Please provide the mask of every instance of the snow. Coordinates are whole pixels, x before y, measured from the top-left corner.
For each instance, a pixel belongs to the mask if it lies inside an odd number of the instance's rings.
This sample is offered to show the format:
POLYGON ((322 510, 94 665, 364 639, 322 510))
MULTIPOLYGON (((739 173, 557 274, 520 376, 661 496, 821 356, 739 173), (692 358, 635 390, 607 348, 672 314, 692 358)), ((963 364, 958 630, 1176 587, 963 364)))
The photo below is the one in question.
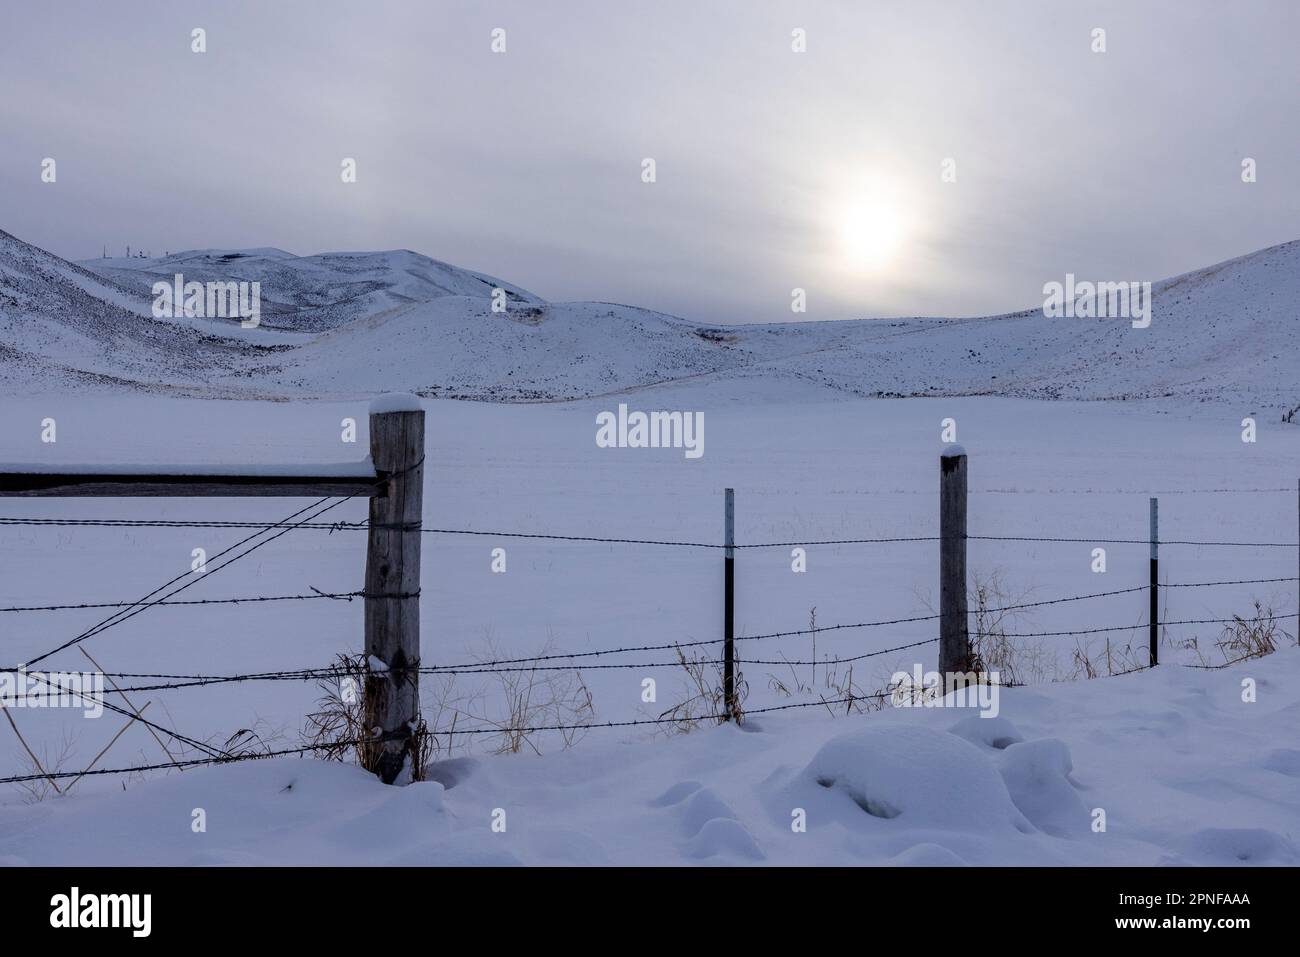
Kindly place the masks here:
POLYGON ((416 396, 404 393, 387 393, 372 400, 369 406, 370 415, 397 412, 421 411, 423 407, 421 400, 416 396))
POLYGON ((967 741, 953 734, 919 726, 891 727, 862 721, 866 726, 823 744, 804 771, 790 798, 813 806, 815 816, 847 818, 858 824, 860 813, 883 821, 905 816, 913 827, 940 830, 966 830, 1009 836, 1013 831, 1028 832, 1031 828, 1016 808, 993 762, 967 741), (818 795, 808 784, 833 792, 831 799, 818 795))
POLYGON ((302 476, 355 477, 372 478, 376 475, 372 460, 368 455, 365 459, 342 462, 308 462, 241 464, 219 463, 152 462, 135 464, 112 461, 94 463, 53 461, 30 463, 3 462, 3 471, 36 474, 64 473, 68 474, 190 476, 258 476, 269 477, 302 476))
POLYGON ((389 788, 353 766, 287 758, 192 770, 113 790, 28 805, 0 804, 0 860, 10 864, 373 864, 886 864, 948 866, 962 864, 1289 865, 1300 863, 1296 832, 1300 801, 1295 776, 1269 768, 1270 744, 1300 711, 1300 655, 1294 650, 1223 672, 1171 668, 1118 678, 1006 691, 1002 707, 1027 739, 1002 750, 979 747, 952 733, 953 712, 903 708, 847 719, 815 714, 751 719, 747 732, 724 726, 674 738, 589 738, 574 750, 546 755, 462 758, 435 766, 436 780, 389 788), (1258 704, 1242 704, 1239 681, 1249 673, 1265 689, 1258 704), (191 832, 193 809, 206 811, 207 832, 191 832), (1092 831, 1093 808, 1106 811, 1106 831, 1092 831), (790 827, 796 807, 806 812, 806 833, 790 827), (496 809, 506 811, 505 833, 491 830, 496 809))
MULTIPOLYGON (((1082 541, 968 541, 970 575, 1018 603, 1137 587, 1132 593, 1030 609, 1005 622, 1010 632, 1113 631, 1026 639, 1017 661, 1025 687, 1003 687, 994 719, 943 706, 832 716, 819 704, 854 656, 852 682, 866 693, 935 655, 933 620, 818 632, 814 668, 809 635, 738 642, 751 716, 744 724, 669 735, 660 725, 593 729, 567 750, 558 733, 539 732, 522 754, 497 755, 498 735, 463 733, 507 718, 501 675, 424 676, 420 695, 445 748, 451 711, 460 711, 452 753, 441 752, 428 781, 389 789, 354 767, 293 758, 78 781, 70 795, 30 803, 21 789, 0 785, 0 859, 10 863, 1041 864, 1298 864, 1300 651, 1284 637, 1274 655, 1212 671, 1183 666, 1221 660, 1219 624, 1169 624, 1158 670, 1078 681, 1077 654, 1101 668, 1146 662, 1147 496, 1161 497, 1161 573, 1173 583, 1282 578, 1281 582, 1167 590, 1165 621, 1215 619, 1271 607, 1296 632, 1295 496, 1300 429, 1273 413, 1294 406, 1300 243, 1286 244, 1157 285, 1153 326, 1052 323, 1035 312, 990 318, 709 327, 626 306, 548 302, 491 278, 403 251, 297 257, 279 250, 203 251, 74 265, 0 233, 0 463, 23 470, 368 474, 368 411, 426 409, 424 522, 429 528, 722 543, 724 488, 735 487, 737 543, 805 542, 807 571, 793 569, 791 547, 739 549, 736 559, 736 632, 742 636, 831 625, 932 616, 938 602, 935 440, 952 417, 970 457, 970 534, 1078 538, 1082 541), (264 330, 153 321, 145 295, 152 271, 264 281, 264 330), (597 447, 593 417, 634 393, 637 407, 708 412, 708 454, 597 447), (1291 542, 1290 547, 1223 548, 1174 541, 1291 542), (512 290, 506 313, 491 312, 492 287, 512 290), (1258 441, 1242 443, 1240 420, 1257 415, 1258 441), (914 538, 918 540, 819 546, 817 540, 914 538), (194 808, 207 810, 207 832, 190 830, 194 808), (58 442, 42 442, 44 419, 58 421, 58 442)), ((441 664, 718 639, 722 617, 720 549, 428 533, 422 537, 422 663, 441 664)), ((362 650, 363 602, 319 600, 153 608, 43 661, 50 670, 87 670, 81 646, 108 672, 222 675, 320 666, 362 650)), ((0 522, 0 607, 131 601, 247 535, 241 528, 28 527, 0 522)), ((190 579, 186 599, 349 592, 364 587, 365 534, 341 528, 292 531, 242 560, 190 579)), ((271 747, 294 747, 325 689, 306 681, 245 682, 133 695, 160 723, 217 743, 248 727, 271 747)), ((4 499, 0 518, 277 522, 306 501, 156 499, 4 499)), ((663 650, 581 661, 637 666, 580 671, 599 723, 652 719, 685 696, 685 675, 663 650)), ((120 716, 15 709, 9 714, 49 766, 83 768, 121 729, 120 716)), ((30 660, 101 622, 108 609, 0 614, 0 663, 30 660)), ((130 727, 100 762, 108 768, 166 760, 152 736, 130 727)), ((0 729, 0 777, 29 771, 18 741, 0 729)), ((367 504, 351 500, 329 513, 329 522, 363 522, 367 504)))
POLYGON ((1149 328, 1136 330, 1123 320, 1048 319, 1032 300, 1022 312, 962 319, 917 318, 711 326, 621 304, 548 301, 501 280, 404 250, 295 257, 278 250, 198 250, 155 259, 88 260, 78 266, 0 233, 0 319, 0 389, 52 395, 69 386, 241 399, 356 399, 396 390, 429 396, 520 402, 610 396, 666 383, 763 381, 773 391, 818 389, 838 399, 978 395, 1056 399, 1213 403, 1274 420, 1295 407, 1294 368, 1300 337, 1292 305, 1300 296, 1300 240, 1276 246, 1153 284, 1154 317, 1149 328), (252 330, 225 319, 152 319, 151 283, 179 273, 194 281, 259 281, 262 324, 252 330), (506 311, 493 312, 492 292, 507 289, 506 311))
MULTIPOLYGON (((28 805, 18 788, 0 787, 0 854, 15 862, 254 863, 1222 863, 1295 864, 1300 801, 1292 732, 1300 706, 1296 647, 1221 671, 1192 670, 1191 638, 1214 660, 1218 626, 1173 626, 1157 672, 1068 682, 1075 647, 1101 660, 1106 636, 1038 640, 1052 667, 1031 687, 1002 689, 999 718, 922 707, 832 718, 819 707, 754 716, 745 724, 667 737, 653 726, 592 730, 567 752, 553 733, 535 737, 542 754, 491 755, 496 736, 462 737, 425 783, 385 789, 354 768, 294 758, 133 777, 83 778, 70 796, 28 805), (942 765, 960 768, 962 814, 945 811, 926 796, 953 791, 942 765), (869 789, 901 812, 890 819, 867 814, 852 799, 869 789), (206 835, 188 830, 193 807, 209 811, 206 835), (1241 702, 1241 678, 1259 682, 1259 702, 1241 702), (794 806, 808 811, 808 833, 789 830, 794 806), (809 768, 834 771, 839 787, 819 787, 809 768), (508 811, 507 834, 490 831, 492 809, 508 811), (1107 810, 1106 834, 1090 830, 1096 807, 1107 810)), ((948 416, 979 455, 970 465, 971 533, 1143 538, 1149 493, 1161 495, 1162 532, 1172 539, 1292 540, 1300 432, 1262 420, 1257 444, 1243 444, 1234 410, 972 398, 842 401, 816 388, 744 381, 683 383, 642 392, 640 406, 707 410, 712 438, 703 459, 597 448, 592 417, 603 401, 516 406, 427 400, 426 526, 721 542, 723 487, 735 486, 738 542, 936 534, 934 439, 948 416)), ((425 665, 539 654, 549 639, 560 652, 716 638, 721 619, 720 556, 714 550, 425 535, 421 609, 425 665), (491 572, 491 549, 507 549, 508 573, 491 572)), ((150 396, 11 396, 0 424, 0 461, 232 462, 243 468, 342 460, 367 446, 365 403, 221 403, 150 396), (58 418, 59 442, 40 443, 42 417, 58 418), (358 419, 356 445, 339 442, 343 417, 358 419)), ((336 653, 361 651, 362 602, 319 601, 151 610, 84 643, 106 671, 221 674, 327 665, 336 653)), ((792 574, 789 549, 744 549, 737 556, 737 634, 806 628, 813 605, 820 625, 929 614, 937 603, 936 543, 808 546, 808 572, 792 574)), ((244 530, 0 527, 0 606, 131 600, 190 568, 194 547, 213 553, 245 536, 244 530)), ((163 724, 218 741, 253 726, 276 747, 292 747, 323 691, 309 682, 252 682, 134 696, 163 724)), ((198 582, 182 598, 347 591, 363 587, 364 534, 301 530, 198 582)), ((1010 590, 1030 601, 1146 584, 1146 546, 1108 545, 1107 573, 1092 572, 1092 544, 969 542, 971 574, 1001 570, 1010 590)), ((11 499, 0 503, 0 516, 278 521, 304 501, 11 499)), ((582 671, 600 722, 652 718, 681 697, 683 680, 667 653, 619 656, 646 668, 582 671), (658 681, 658 703, 641 702, 644 677, 658 681)), ((1024 632, 1112 626, 1111 651, 1145 655, 1144 592, 1036 609, 1014 624, 1024 632)), ((1161 565, 1172 582, 1294 576, 1295 550, 1166 546, 1161 565)), ((54 759, 70 739, 66 770, 84 766, 121 726, 117 718, 11 711, 37 752, 54 759)), ((1220 617, 1244 611, 1255 596, 1293 615, 1296 583, 1172 590, 1168 610, 1175 620, 1220 617)), ((3 615, 5 659, 21 662, 89 628, 108 610, 3 615)), ((794 702, 769 686, 792 669, 743 661, 807 658, 811 643, 805 637, 740 644, 751 708, 794 702)), ((842 658, 934 637, 930 622, 818 634, 817 655, 842 658)), ((933 669, 933 645, 855 663, 854 681, 867 692, 916 662, 933 669)), ((107 767, 164 759, 148 733, 130 729, 101 762, 107 767)), ((483 695, 475 713, 501 721, 503 690, 494 676, 456 676, 454 692, 483 695)), ((27 771, 17 740, 0 734, 0 775, 27 771)), ((91 664, 71 648, 42 664, 81 671, 91 664)), ((366 505, 349 501, 328 518, 361 521, 366 505)), ((426 710, 436 707, 444 678, 421 683, 426 710)))

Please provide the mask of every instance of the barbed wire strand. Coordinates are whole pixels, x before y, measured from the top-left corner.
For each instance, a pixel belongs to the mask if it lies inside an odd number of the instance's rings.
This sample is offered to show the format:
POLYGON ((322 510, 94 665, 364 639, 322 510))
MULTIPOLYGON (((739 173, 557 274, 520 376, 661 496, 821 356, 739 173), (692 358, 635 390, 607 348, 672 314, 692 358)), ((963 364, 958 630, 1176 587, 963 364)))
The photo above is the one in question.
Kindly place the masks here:
MULTIPOLYGON (((44 653, 16 668, 5 669, 11 671, 22 671, 32 675, 52 690, 57 690, 37 672, 28 671, 29 667, 118 624, 149 608, 150 604, 144 604, 149 598, 190 574, 191 570, 156 588, 143 598, 126 607, 137 609, 129 614, 124 614, 126 609, 116 612, 83 633, 51 650, 44 653)), ((153 722, 134 712, 103 700, 103 707, 139 722, 155 731, 159 731, 174 739, 210 755, 227 753, 205 743, 153 722)), ((264 533, 266 528, 221 551, 215 558, 219 558, 264 533)), ((300 515, 329 500, 328 497, 291 514, 290 518, 300 515)), ((164 597, 165 599, 202 579, 196 579, 164 597)), ((228 562, 211 571, 220 570, 228 562)), ((232 562, 243 556, 238 554, 232 562)), ((268 539, 258 544, 264 544, 272 539, 268 539)))
MULTIPOLYGON (((724 543, 626 537, 443 528, 419 526, 418 530, 427 534, 453 535, 611 544, 626 544, 715 549, 727 548, 724 543)), ((174 528, 275 528, 254 522, 218 521, 98 519, 53 519, 0 517, 0 526, 147 527, 174 528)), ((732 548, 743 549, 931 542, 942 541, 941 535, 792 540, 771 542, 737 543, 732 548)), ((1114 544, 1147 545, 1150 539, 1095 537, 985 535, 966 535, 967 540, 1030 543, 1114 544)), ((1158 543, 1165 546, 1292 548, 1300 547, 1300 542, 1168 539, 1158 543)), ((408 528, 404 525, 379 526, 366 522, 304 522, 293 524, 294 529, 341 530, 367 530, 373 527, 408 528)))
MULTIPOLYGON (((10 671, 27 671, 28 667, 119 624, 152 607, 147 600, 191 573, 191 570, 158 587, 132 605, 115 613, 76 637, 10 671)), ((210 755, 226 752, 144 718, 139 714, 103 700, 103 707, 139 722, 152 729, 210 755)), ((213 569, 209 569, 202 578, 194 579, 164 596, 163 601, 203 580, 210 574, 227 566, 292 530, 292 526, 288 526, 213 569)), ((264 527, 258 532, 223 550, 215 557, 220 558, 270 530, 264 527)), ((314 518, 357 496, 358 491, 320 509, 309 517, 314 518)), ((330 497, 325 497, 291 514, 290 520, 328 502, 330 497)), ((385 475, 376 481, 375 486, 390 480, 392 476, 385 475)), ((49 682, 44 680, 38 672, 28 672, 48 686, 49 682)), ((423 461, 423 456, 420 461, 408 468, 417 468, 423 461)), ((284 526, 285 519, 273 527, 284 526)))
MULTIPOLYGON (((317 591, 310 594, 299 594, 260 596, 246 596, 217 599, 160 600, 153 605, 175 607, 181 606, 234 605, 303 600, 330 599, 344 601, 368 597, 365 591, 339 592, 329 592, 317 591)), ((47 612, 54 611, 134 607, 139 602, 101 602, 57 605, 0 607, 0 613, 47 612)))
MULTIPOLYGON (((243 596, 217 599, 161 600, 150 604, 158 606, 183 606, 234 605, 289 601, 329 599, 349 602, 353 599, 371 597, 365 591, 326 592, 313 588, 313 592, 296 594, 243 596)), ((0 613, 46 612, 53 611, 134 607, 140 602, 98 602, 55 605, 0 607, 0 613)), ((1300 581, 1300 576, 1180 583, 1160 583, 1157 588, 1183 588, 1295 582, 1300 581)), ((1150 587, 1141 585, 1138 590, 1150 587)))
MULTIPOLYGON (((524 659, 506 659, 420 667, 416 670, 423 675, 506 674, 545 671, 639 670, 681 667, 682 661, 628 662, 587 665, 540 665, 540 661, 622 653, 635 650, 673 650, 686 646, 676 644, 567 654, 557 654, 524 659)), ((103 674, 108 679, 153 679, 169 683, 123 687, 123 692, 146 692, 252 681, 280 681, 337 679, 348 676, 337 664, 323 667, 229 675, 113 672, 103 674)), ((773 659, 737 658, 735 663, 742 665, 780 666, 844 665, 937 642, 938 638, 927 639, 846 657, 826 656, 820 659, 773 659)), ((999 633, 1003 638, 1026 638, 1080 636, 1147 629, 1147 623, 1132 624, 1057 631, 999 633)), ((1161 626, 1236 623, 1240 618, 1162 620, 1161 626)), ((1270 622, 1300 617, 1300 612, 1262 616, 1257 620, 1270 622)), ((686 663, 718 666, 724 664, 723 659, 694 659, 686 663)))
MULTIPOLYGON (((191 568, 154 589, 144 596, 68 641, 26 662, 24 668, 43 660, 102 631, 121 623, 136 613, 126 614, 129 609, 143 610, 150 607, 147 603, 150 598, 185 578, 194 574, 194 570, 191 568)), ((269 529, 263 527, 260 531, 237 542, 213 556, 213 560, 217 559, 266 533, 269 529)), ((328 501, 330 497, 325 497, 293 513, 290 518, 303 514, 328 501)), ((196 578, 182 587, 189 587, 230 563, 224 563, 217 568, 211 569, 201 578, 196 578)), ((168 594, 164 599, 172 597, 168 594)))
MULTIPOLYGON (((538 662, 596 657, 642 651, 676 650, 723 642, 725 638, 635 646, 586 652, 562 653, 419 668, 421 674, 478 674, 507 673, 539 670, 572 670, 575 666, 542 666, 538 662)), ((147 673, 112 673, 109 677, 166 679, 176 683, 127 687, 125 691, 150 691, 257 680, 316 680, 338 675, 336 666, 232 675, 190 675, 147 673)), ((838 630, 937 620, 939 615, 927 615, 735 637, 734 641, 758 640, 811 634, 838 630)), ((937 640, 933 638, 850 657, 812 661, 784 659, 741 659, 751 664, 796 666, 835 663, 846 664, 931 643, 937 640)), ((313 589, 314 595, 280 596, 255 596, 242 598, 197 600, 193 604, 237 603, 262 600, 290 600, 316 598, 346 600, 365 596, 364 592, 326 593, 313 589)), ((995 613, 1148 590, 1149 585, 1059 598, 987 609, 995 613)), ((1008 632, 1006 636, 1019 638, 1071 636, 1138 630, 1146 625, 1135 624, 1046 632, 1008 632)), ((677 667, 680 661, 605 664, 581 666, 590 670, 677 667)), ((1203 587, 1300 580, 1296 578, 1279 578, 1169 584, 1163 587, 1203 587)), ((1231 624, 1237 618, 1221 619, 1193 619, 1166 621, 1163 625, 1211 624, 1231 624)), ((1291 614, 1269 616, 1268 620, 1298 617, 1291 614)), ((706 659, 699 663, 722 663, 706 659)))
MULTIPOLYGON (((258 753, 230 754, 201 759, 191 759, 120 768, 96 769, 79 772, 55 772, 4 777, 0 779, 0 784, 6 784, 89 775, 127 774, 155 770, 222 764, 302 754, 380 742, 383 738, 359 738, 313 744, 258 753)), ((526 734, 554 731, 568 732, 708 721, 725 721, 733 716, 728 713, 704 715, 649 718, 587 723, 573 725, 557 724, 514 728, 506 725, 495 725, 424 732, 435 738, 441 735, 526 734)), ((799 702, 743 709, 743 717, 806 708, 818 708, 894 697, 894 690, 863 695, 845 695, 838 698, 799 702)), ((1151 666, 1139 666, 1128 670, 1098 677, 1118 677, 1149 670, 1151 666)), ((998 685, 998 687, 1018 687, 1013 685, 998 685)))

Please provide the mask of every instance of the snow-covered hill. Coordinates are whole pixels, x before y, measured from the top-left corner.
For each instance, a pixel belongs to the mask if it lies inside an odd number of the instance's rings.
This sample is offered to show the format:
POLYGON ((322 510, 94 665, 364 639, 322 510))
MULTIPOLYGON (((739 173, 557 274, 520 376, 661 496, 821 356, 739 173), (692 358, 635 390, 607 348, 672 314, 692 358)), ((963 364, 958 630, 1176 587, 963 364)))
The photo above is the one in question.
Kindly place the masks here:
POLYGON ((963 319, 912 319, 707 326, 639 308, 603 303, 552 303, 503 281, 404 251, 296 256, 277 249, 191 251, 158 258, 100 259, 74 265, 0 232, 0 384, 12 391, 66 388, 72 382, 225 397, 356 397, 395 389, 437 396, 509 401, 561 400, 609 394, 701 377, 782 380, 855 396, 990 395, 1039 398, 1220 400, 1269 415, 1300 404, 1294 372, 1300 353, 1300 240, 1153 284, 1154 316, 1149 328, 1135 328, 1125 319, 1046 318, 1037 306, 1019 314, 963 319), (189 281, 258 281, 261 285, 261 327, 246 331, 229 319, 153 320, 150 312, 152 283, 178 275, 189 281), (492 289, 508 293, 505 312, 492 312, 492 289))
POLYGON ((115 258, 91 260, 81 263, 89 270, 112 279, 141 297, 150 298, 154 282, 172 283, 178 273, 188 281, 260 281, 262 322, 265 328, 295 331, 323 331, 415 302, 425 302, 446 297, 487 298, 494 287, 504 288, 511 303, 539 304, 539 297, 499 279, 455 267, 406 250, 366 253, 343 252, 299 257, 273 247, 242 250, 195 250, 153 258, 115 258))
POLYGON ((179 381, 197 381, 203 374, 204 364, 199 357, 206 353, 232 353, 232 344, 209 338, 193 328, 166 324, 152 319, 147 300, 137 297, 113 282, 0 231, 0 387, 12 395, 41 390, 60 391, 78 386, 103 385, 130 387, 145 383, 162 386, 179 381))

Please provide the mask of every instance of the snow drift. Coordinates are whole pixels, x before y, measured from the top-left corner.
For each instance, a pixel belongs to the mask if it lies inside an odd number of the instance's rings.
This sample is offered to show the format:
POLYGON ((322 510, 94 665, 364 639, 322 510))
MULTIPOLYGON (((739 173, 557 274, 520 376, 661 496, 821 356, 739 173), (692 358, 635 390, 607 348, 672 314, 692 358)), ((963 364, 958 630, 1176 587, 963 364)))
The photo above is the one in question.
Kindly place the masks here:
POLYGON ((1219 672, 1163 667, 1159 672, 1005 692, 1002 731, 1026 740, 1001 749, 965 740, 959 732, 971 725, 951 712, 907 708, 839 718, 811 715, 750 718, 748 732, 727 725, 668 740, 587 740, 580 749, 537 757, 461 758, 435 765, 431 781, 389 788, 356 767, 308 759, 272 759, 170 774, 114 791, 25 805, 0 802, 0 864, 283 865, 717 864, 1078 865, 1294 865, 1300 861, 1295 832, 1300 806, 1293 757, 1280 759, 1268 742, 1300 707, 1300 653, 1292 649, 1219 672), (1256 705, 1241 702, 1238 681, 1249 674, 1271 691, 1256 705), (1151 717, 1173 710, 1184 726, 1174 744, 1151 717), (194 808, 206 811, 206 830, 196 834, 190 827, 194 808), (792 827, 795 811, 803 811, 806 829, 792 827), (1117 727, 1129 727, 1121 747, 1113 738, 1117 727), (1105 811, 1105 829, 1093 827, 1098 809, 1105 811), (492 829, 503 811, 505 831, 492 829))

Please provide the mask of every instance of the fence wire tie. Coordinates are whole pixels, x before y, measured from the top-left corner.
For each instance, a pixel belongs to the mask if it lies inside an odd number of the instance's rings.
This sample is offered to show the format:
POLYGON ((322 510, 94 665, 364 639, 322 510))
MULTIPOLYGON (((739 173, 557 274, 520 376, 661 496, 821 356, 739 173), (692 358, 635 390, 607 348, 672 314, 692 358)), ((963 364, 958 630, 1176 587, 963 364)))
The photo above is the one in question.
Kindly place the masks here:
POLYGON ((351 602, 354 598, 364 593, 360 592, 340 593, 329 593, 322 591, 314 586, 309 586, 310 590, 321 597, 336 600, 351 602))

